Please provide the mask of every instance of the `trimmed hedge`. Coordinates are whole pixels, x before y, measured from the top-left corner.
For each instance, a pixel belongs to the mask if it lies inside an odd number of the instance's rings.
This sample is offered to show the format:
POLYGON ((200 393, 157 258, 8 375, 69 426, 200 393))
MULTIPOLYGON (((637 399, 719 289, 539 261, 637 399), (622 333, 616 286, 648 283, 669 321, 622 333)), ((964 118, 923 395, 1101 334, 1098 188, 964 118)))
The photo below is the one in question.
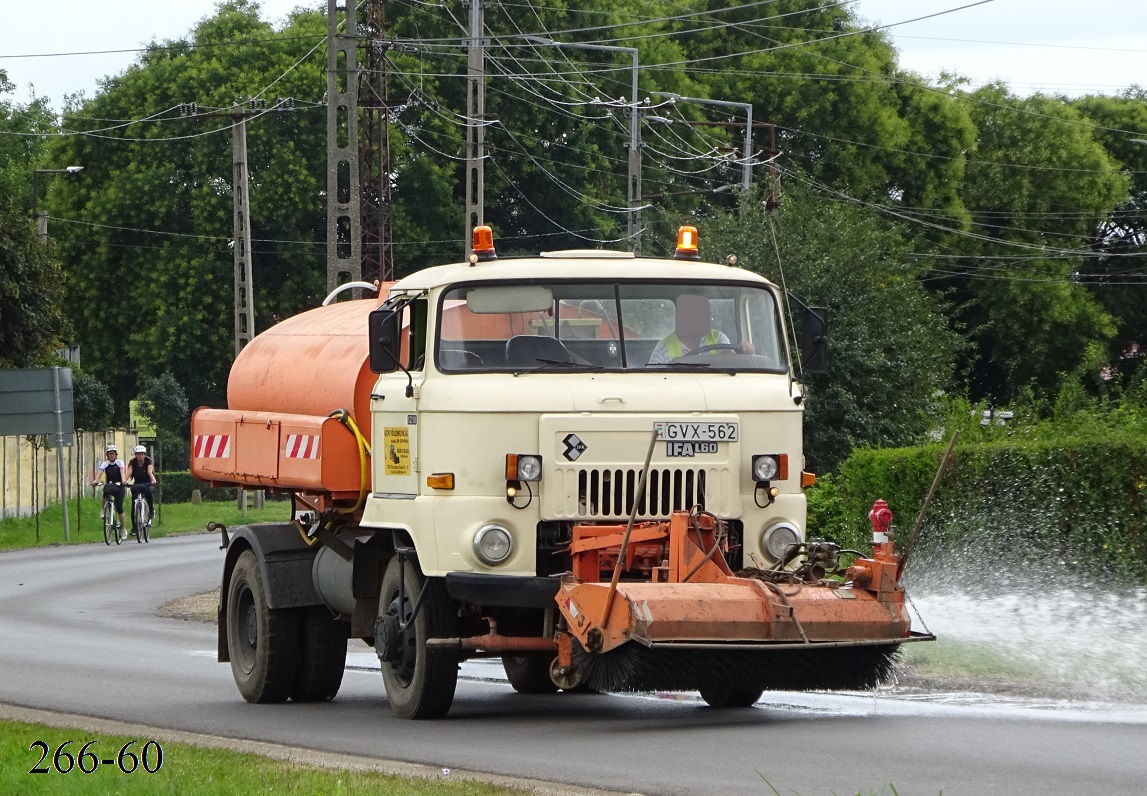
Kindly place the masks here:
MULTIPOLYGON (((1023 439, 955 447, 954 466, 941 482, 922 528, 912 557, 929 555, 941 559, 977 552, 984 566, 999 570, 1009 563, 1132 578, 1147 583, 1147 440, 1136 435, 1113 433, 1084 440, 1056 441, 1023 439)), ((809 490, 809 531, 855 549, 867 550, 872 532, 866 516, 876 498, 885 498, 895 514, 894 526, 901 546, 911 532, 946 445, 928 447, 854 451, 836 476, 827 477, 809 490)))

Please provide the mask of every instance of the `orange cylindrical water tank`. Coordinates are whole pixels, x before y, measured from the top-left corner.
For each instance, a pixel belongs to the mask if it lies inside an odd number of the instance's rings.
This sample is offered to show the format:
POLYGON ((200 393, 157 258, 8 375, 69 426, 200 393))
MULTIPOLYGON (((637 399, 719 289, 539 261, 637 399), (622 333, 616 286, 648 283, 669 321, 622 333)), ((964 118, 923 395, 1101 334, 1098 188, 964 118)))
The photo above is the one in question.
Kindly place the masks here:
POLYGON ((229 409, 301 415, 325 416, 338 409, 347 409, 367 441, 371 437, 370 394, 377 377, 369 370, 368 315, 379 304, 375 298, 335 303, 310 310, 284 320, 255 336, 238 355, 229 375, 227 394, 229 409))

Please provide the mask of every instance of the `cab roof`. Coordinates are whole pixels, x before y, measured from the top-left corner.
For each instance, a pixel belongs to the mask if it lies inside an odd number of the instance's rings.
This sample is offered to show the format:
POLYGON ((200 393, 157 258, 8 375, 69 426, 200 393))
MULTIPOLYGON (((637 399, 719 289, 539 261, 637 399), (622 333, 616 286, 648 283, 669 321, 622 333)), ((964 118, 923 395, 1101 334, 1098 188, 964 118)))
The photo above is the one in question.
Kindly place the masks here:
POLYGON ((390 293, 427 290, 459 282, 517 280, 524 279, 546 281, 561 279, 661 281, 692 281, 708 283, 733 281, 772 285, 770 281, 759 275, 740 267, 680 259, 637 257, 628 252, 573 250, 548 252, 532 256, 502 258, 471 263, 465 262, 429 267, 401 279, 390 288, 390 293))

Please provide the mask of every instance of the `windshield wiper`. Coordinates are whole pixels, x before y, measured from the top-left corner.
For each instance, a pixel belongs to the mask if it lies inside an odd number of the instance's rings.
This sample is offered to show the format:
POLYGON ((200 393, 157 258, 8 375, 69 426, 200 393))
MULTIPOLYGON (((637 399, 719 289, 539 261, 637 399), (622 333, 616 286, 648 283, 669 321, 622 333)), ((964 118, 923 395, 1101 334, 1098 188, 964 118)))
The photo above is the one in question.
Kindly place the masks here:
POLYGON ((542 358, 538 357, 536 361, 544 363, 540 366, 514 371, 512 375, 517 376, 528 373, 534 373, 554 368, 576 369, 583 370, 604 370, 603 366, 598 365, 586 362, 575 362, 563 360, 557 360, 542 358))

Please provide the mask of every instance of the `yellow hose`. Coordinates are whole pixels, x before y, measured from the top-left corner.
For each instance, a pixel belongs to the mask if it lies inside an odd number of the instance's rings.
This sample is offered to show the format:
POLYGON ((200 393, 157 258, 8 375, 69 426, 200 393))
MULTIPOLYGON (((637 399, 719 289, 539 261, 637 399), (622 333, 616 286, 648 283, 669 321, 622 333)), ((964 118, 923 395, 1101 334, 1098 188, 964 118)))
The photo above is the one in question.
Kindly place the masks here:
POLYGON ((364 503, 369 489, 368 477, 369 478, 368 458, 371 454, 370 447, 358 428, 353 419, 345 409, 340 409, 333 412, 328 416, 337 419, 352 432, 356 439, 360 462, 360 485, 359 498, 353 507, 346 509, 337 509, 337 513, 352 514, 358 511, 364 503))

